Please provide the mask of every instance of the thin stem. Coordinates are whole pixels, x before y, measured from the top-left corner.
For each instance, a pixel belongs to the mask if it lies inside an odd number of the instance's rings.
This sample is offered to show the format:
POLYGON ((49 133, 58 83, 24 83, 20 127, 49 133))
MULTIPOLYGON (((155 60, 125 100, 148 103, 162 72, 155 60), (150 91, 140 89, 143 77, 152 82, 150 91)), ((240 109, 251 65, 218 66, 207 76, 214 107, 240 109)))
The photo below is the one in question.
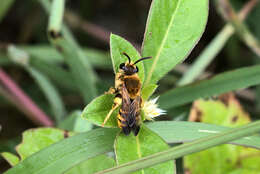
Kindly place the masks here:
POLYGON ((247 45, 256 55, 260 56, 260 44, 258 40, 254 36, 248 29, 246 25, 240 20, 238 15, 236 14, 229 1, 227 0, 219 0, 219 5, 220 11, 224 18, 225 19, 232 24, 238 34, 241 38, 247 45))
POLYGON ((16 105, 20 109, 26 114, 26 116, 35 123, 39 125, 48 126, 53 126, 53 121, 49 119, 49 118, 33 101, 23 92, 7 74, 0 68, 0 82, 9 90, 12 95, 6 95, 7 99, 11 99, 9 100, 16 105), (10 96, 14 95, 13 96, 13 97, 10 96), (14 101, 17 100, 17 102, 14 101), (20 108, 25 108, 23 109, 20 108))
MULTIPOLYGON (((212 61, 225 45, 228 40, 234 33, 234 29, 232 25, 230 24, 226 24, 223 28, 211 42, 204 50, 196 60, 190 68, 183 76, 179 81, 177 84, 181 86, 182 85, 188 84, 192 82, 197 78, 204 72, 206 68, 212 61)), ((258 0, 252 0, 245 4, 244 6, 238 15, 239 19, 244 20, 255 5, 257 4, 258 0)))

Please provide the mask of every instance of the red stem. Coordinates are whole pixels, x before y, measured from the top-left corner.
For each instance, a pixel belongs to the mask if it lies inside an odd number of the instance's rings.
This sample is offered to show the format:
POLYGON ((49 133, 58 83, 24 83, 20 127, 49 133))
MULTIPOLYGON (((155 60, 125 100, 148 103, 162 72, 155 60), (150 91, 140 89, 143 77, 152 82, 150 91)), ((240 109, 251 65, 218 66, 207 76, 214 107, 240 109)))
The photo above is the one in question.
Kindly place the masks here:
MULTIPOLYGON (((32 101, 15 83, 0 67, 0 81, 4 86, 6 88, 10 91, 11 95, 16 99, 18 103, 14 104, 17 106, 18 105, 16 104, 21 105, 18 109, 20 108, 21 111, 25 113, 28 118, 38 125, 45 126, 53 126, 54 124, 52 120, 32 101)), ((10 102, 15 102, 13 101, 12 101, 10 102)))

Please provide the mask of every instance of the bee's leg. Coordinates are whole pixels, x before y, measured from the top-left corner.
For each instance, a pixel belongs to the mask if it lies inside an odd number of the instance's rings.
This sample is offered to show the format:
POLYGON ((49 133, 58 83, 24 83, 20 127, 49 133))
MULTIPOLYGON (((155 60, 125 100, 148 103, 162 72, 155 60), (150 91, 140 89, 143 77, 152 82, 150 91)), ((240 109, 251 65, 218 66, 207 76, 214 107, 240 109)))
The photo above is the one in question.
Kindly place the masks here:
POLYGON ((137 136, 139 132, 140 128, 140 126, 135 124, 133 128, 132 129, 133 132, 135 136, 137 136))
POLYGON ((113 94, 117 93, 117 91, 115 87, 110 87, 110 89, 106 92, 104 93, 107 94, 113 94))
POLYGON ((115 110, 121 105, 122 101, 121 95, 117 95, 114 100, 114 103, 111 110, 109 112, 105 118, 104 121, 101 126, 104 127, 104 126, 110 117, 114 110, 115 110))

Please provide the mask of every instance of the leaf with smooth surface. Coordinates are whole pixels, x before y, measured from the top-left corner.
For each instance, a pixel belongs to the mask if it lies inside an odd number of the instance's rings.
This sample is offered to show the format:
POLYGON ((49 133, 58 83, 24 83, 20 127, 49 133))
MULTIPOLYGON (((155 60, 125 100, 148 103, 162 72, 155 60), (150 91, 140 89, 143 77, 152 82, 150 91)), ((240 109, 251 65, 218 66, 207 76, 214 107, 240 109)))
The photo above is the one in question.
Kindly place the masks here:
MULTIPOLYGON (((142 125, 138 135, 136 136, 135 136, 131 133, 129 136, 125 136, 122 132, 116 137, 115 144, 115 148, 116 160, 118 165, 147 156, 154 153, 162 151, 169 148, 169 147, 164 140, 144 125, 142 125)), ((174 164, 173 160, 168 162, 164 163, 148 168, 135 172, 135 174, 155 174, 159 173, 168 174, 173 174, 175 170, 174 164)))
POLYGON ((22 161, 14 167, 8 170, 5 174, 40 174, 48 174, 52 173, 54 174, 58 174, 62 173, 66 171, 77 164, 86 160, 94 157, 98 155, 103 154, 112 150, 113 145, 115 137, 119 129, 97 129, 85 133, 81 133, 73 136, 69 138, 64 139, 50 146, 45 148, 22 161))
MULTIPOLYGON (((155 122, 151 122, 146 125, 153 131, 163 138, 167 143, 180 143, 193 141, 199 138, 201 138, 216 134, 226 130, 232 129, 227 127, 214 125, 212 124, 208 124, 196 122, 178 121, 157 121, 155 122)), ((260 136, 255 135, 255 136, 246 137, 230 142, 230 144, 232 144, 250 147, 260 149, 260 136)))
MULTIPOLYGON (((113 103, 115 95, 108 94, 104 94, 96 98, 84 108, 82 115, 83 118, 96 125, 101 126, 105 119, 107 115, 112 108, 113 103)), ((114 128, 118 127, 117 124, 117 114, 119 110, 119 108, 118 108, 111 114, 110 118, 109 118, 104 126, 105 127, 114 127, 114 128)))
POLYGON ((260 121, 256 121, 254 122, 246 125, 231 129, 231 130, 224 131, 215 135, 209 136, 195 140, 195 141, 174 147, 171 148, 139 159, 129 162, 120 165, 100 172, 97 174, 117 174, 134 172, 158 164, 175 159, 197 152, 208 149, 212 147, 226 143, 246 136, 253 135, 259 132, 260 130, 260 121))
MULTIPOLYGON (((93 157, 113 150, 114 140, 119 130, 115 129, 100 128, 93 130, 87 132, 78 134, 63 140, 52 145, 34 154, 23 161, 22 161, 16 166, 4 173, 6 174, 29 174, 46 174, 53 173, 58 174, 66 171, 72 167, 76 164, 93 157)), ((231 129, 225 127, 201 123, 185 122, 165 121, 161 122, 157 122, 149 123, 148 126, 151 130, 156 132, 160 136, 168 143, 185 142, 194 140, 216 134, 226 130, 231 129)), ((258 148, 260 149, 260 136, 251 136, 242 138, 232 142, 235 144, 258 148)))
MULTIPOLYGON (((119 71, 119 67, 121 63, 129 62, 126 56, 122 54, 124 52, 128 54, 131 59, 132 62, 134 62, 139 59, 141 58, 141 57, 137 50, 127 41, 118 35, 112 34, 110 36, 110 47, 111 57, 113 65, 114 72, 116 73, 119 71)), ((143 63, 142 61, 137 64, 139 70, 138 74, 142 82, 143 82, 144 76, 144 72, 143 63)), ((151 61, 149 60, 144 60, 147 61, 151 61)))
POLYGON ((164 109, 170 109, 168 108, 179 106, 191 102, 196 99, 208 97, 238 89, 246 88, 255 85, 260 84, 260 64, 255 66, 247 67, 219 74, 212 78, 208 80, 204 80, 196 82, 192 84, 179 87, 173 89, 161 95, 159 99, 160 106, 164 109))
POLYGON ((150 84, 154 84, 175 66, 186 58, 200 38, 205 28, 207 20, 208 14, 208 0, 154 0, 151 5, 151 7, 147 21, 144 41, 143 42, 142 56, 153 56, 152 60, 144 62, 145 70, 145 86, 150 84))
POLYGON ((116 165, 115 160, 105 155, 99 155, 99 156, 92 158, 79 164, 71 169, 67 172, 64 173, 66 174, 93 174, 97 172, 105 169, 110 168, 116 165))

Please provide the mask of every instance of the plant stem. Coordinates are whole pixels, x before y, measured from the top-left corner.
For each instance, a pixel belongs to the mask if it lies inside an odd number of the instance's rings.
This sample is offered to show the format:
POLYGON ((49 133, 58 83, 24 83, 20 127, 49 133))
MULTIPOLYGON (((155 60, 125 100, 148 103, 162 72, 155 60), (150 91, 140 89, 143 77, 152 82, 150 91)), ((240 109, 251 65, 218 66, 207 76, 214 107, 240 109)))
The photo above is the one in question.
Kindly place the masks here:
MULTIPOLYGON (((226 43, 229 38, 234 34, 234 27, 230 24, 226 24, 223 28, 211 42, 204 50, 196 60, 190 68, 183 76, 179 81, 177 84, 181 86, 182 85, 188 84, 192 82, 197 78, 204 72, 206 68, 212 61, 216 56, 222 49, 226 43)), ((247 3, 239 13, 238 15, 239 19, 243 21, 247 16, 254 6, 257 4, 258 0, 252 0, 247 3)))
POLYGON ((240 20, 238 16, 235 12, 230 3, 228 0, 219 0, 219 5, 220 11, 224 18, 225 19, 232 24, 238 34, 241 38, 247 45, 256 55, 260 56, 260 44, 258 40, 254 36, 248 29, 246 25, 240 20))
POLYGON ((25 113, 28 118, 38 125, 49 126, 53 126, 53 121, 49 119, 49 117, 39 108, 37 106, 25 93, 21 90, 9 76, 0 68, 0 80, 3 85, 9 90, 12 95, 8 95, 11 96, 13 95, 14 98, 9 98, 11 97, 7 98, 12 100, 9 100, 16 105, 21 110, 25 113), (17 101, 17 102, 15 101, 16 99, 17 101))

